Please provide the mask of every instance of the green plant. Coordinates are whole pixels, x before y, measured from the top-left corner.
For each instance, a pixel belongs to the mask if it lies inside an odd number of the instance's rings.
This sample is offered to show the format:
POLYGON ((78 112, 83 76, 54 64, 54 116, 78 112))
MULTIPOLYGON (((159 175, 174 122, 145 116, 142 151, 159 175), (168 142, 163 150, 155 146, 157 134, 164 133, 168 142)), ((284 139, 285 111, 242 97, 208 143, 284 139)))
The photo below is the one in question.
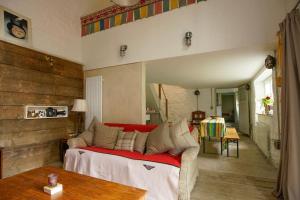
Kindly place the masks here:
POLYGON ((264 106, 272 106, 273 104, 273 99, 271 97, 267 96, 266 97, 262 99, 262 102, 264 106))

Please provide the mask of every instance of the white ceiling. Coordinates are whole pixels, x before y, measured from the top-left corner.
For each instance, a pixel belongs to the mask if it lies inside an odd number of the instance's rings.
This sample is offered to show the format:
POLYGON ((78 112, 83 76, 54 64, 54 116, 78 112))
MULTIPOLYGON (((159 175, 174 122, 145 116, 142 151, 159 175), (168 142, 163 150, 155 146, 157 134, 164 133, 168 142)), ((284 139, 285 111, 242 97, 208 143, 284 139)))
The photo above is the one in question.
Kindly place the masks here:
POLYGON ((146 64, 147 82, 177 85, 188 88, 208 88, 212 87, 219 88, 225 88, 236 87, 248 82, 264 65, 264 60, 268 54, 273 53, 263 48, 245 48, 241 49, 237 49, 194 55, 171 58, 147 62, 146 64))

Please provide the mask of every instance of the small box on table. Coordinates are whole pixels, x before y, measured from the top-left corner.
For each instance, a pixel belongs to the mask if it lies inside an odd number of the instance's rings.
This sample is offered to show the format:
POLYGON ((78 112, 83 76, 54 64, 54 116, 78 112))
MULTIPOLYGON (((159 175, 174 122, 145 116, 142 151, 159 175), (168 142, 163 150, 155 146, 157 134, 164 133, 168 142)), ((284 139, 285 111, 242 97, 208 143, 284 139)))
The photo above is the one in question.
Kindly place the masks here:
POLYGON ((54 186, 44 186, 44 192, 49 194, 52 195, 56 194, 62 191, 63 189, 63 185, 59 183, 57 183, 57 185, 53 187, 54 186))

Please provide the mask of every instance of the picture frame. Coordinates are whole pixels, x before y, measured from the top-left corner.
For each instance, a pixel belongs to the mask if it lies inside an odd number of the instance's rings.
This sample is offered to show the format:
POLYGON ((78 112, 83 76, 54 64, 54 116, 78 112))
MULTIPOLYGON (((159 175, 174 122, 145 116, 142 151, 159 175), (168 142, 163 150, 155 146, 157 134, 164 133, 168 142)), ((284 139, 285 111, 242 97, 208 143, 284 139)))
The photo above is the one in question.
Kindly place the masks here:
POLYGON ((29 47, 33 46, 32 45, 32 32, 31 19, 27 17, 17 13, 7 8, 0 6, 0 39, 14 44, 29 47))

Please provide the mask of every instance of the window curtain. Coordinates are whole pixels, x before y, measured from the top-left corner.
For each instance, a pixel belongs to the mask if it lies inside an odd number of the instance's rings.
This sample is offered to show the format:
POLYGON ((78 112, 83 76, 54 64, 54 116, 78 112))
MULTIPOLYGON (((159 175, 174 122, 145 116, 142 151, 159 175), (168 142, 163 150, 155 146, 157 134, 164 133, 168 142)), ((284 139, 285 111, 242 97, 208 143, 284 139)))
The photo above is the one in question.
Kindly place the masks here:
POLYGON ((287 15, 286 19, 280 24, 280 35, 282 47, 282 56, 281 60, 282 72, 282 82, 281 105, 282 112, 281 113, 281 157, 278 176, 277 187, 275 193, 278 199, 293 200, 300 200, 300 19, 299 10, 297 9, 287 15))

